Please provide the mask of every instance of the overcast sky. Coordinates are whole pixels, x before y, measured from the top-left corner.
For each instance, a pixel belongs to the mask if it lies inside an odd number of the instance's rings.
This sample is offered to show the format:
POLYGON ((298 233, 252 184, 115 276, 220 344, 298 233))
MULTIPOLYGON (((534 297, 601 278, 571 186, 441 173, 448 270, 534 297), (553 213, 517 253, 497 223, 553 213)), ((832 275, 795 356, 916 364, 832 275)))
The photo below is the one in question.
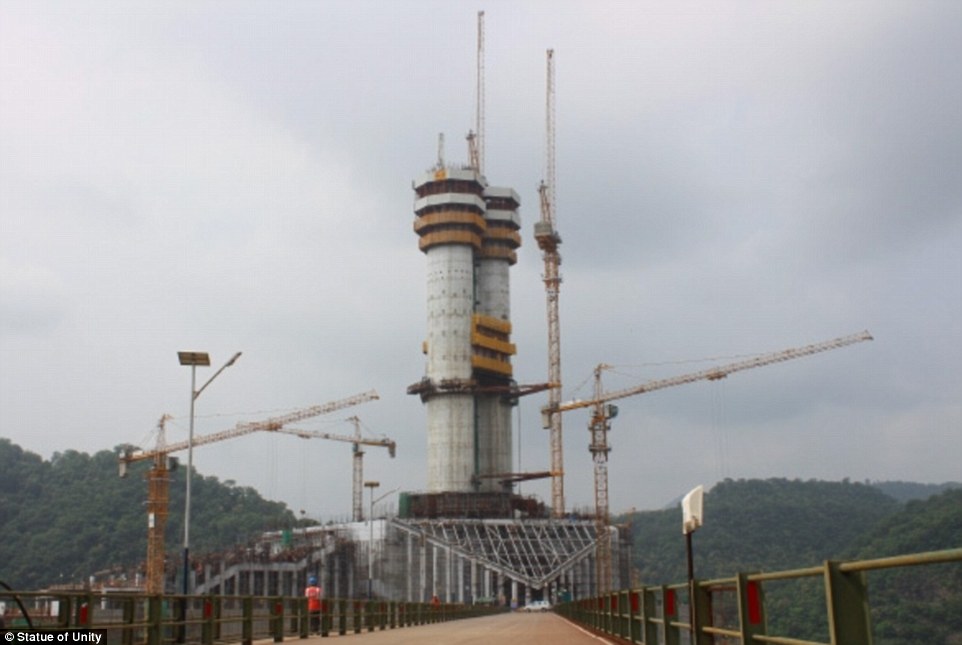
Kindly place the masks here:
MULTIPOLYGON (((381 481, 379 492, 425 488, 425 410, 405 389, 424 375, 425 260, 412 229, 413 180, 436 162, 438 132, 445 132, 448 161, 467 160, 463 137, 474 124, 476 11, 486 9, 487 176, 493 184, 512 186, 521 194, 524 244, 511 276, 516 378, 524 384, 547 380, 543 264, 532 236, 544 163, 545 49, 555 48, 557 84, 557 222, 563 241, 561 310, 564 398, 587 397, 595 364, 613 364, 604 385, 613 389, 763 353, 869 330, 876 340, 788 363, 623 400, 611 434, 611 510, 659 508, 699 484, 753 477, 942 481, 962 479, 962 4, 953 1, 756 3, 564 2, 0 2, 0 435, 46 457, 69 448, 91 453, 125 443, 150 446, 158 417, 172 413, 167 440, 185 439, 191 374, 177 362, 177 350, 208 351, 214 365, 197 370, 199 383, 239 350, 244 355, 197 400, 198 435, 375 388, 382 399, 296 426, 350 434, 346 418, 357 413, 369 434, 398 441, 397 459, 368 448, 364 477, 381 481)), ((250 486, 314 517, 343 518, 350 514, 351 445, 278 436, 250 436, 197 448, 193 459, 200 472, 250 486)), ((563 419, 568 506, 588 508, 594 499, 585 410, 563 419)), ((522 471, 548 469, 547 433, 540 426, 541 393, 524 399, 516 417, 522 471)), ((521 490, 550 502, 549 484, 529 482, 521 490)))

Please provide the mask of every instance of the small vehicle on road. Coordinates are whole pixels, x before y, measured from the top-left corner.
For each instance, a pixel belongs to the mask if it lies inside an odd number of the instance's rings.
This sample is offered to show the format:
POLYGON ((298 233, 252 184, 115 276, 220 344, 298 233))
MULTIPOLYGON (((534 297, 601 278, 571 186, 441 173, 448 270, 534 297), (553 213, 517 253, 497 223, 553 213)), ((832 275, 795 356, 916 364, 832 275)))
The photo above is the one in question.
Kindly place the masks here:
POLYGON ((522 611, 531 612, 540 612, 549 611, 551 608, 551 604, 546 600, 535 600, 521 608, 522 611))

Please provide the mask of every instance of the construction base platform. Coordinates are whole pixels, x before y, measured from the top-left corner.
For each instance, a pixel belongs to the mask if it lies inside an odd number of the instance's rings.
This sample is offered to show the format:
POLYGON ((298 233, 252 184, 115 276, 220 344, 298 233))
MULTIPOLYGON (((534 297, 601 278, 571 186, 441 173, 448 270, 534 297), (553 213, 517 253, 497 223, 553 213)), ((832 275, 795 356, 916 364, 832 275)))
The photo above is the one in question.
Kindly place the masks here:
MULTIPOLYGON (((320 526, 265 534, 259 544, 221 557, 209 557, 195 564, 192 585, 196 593, 255 595, 300 595, 309 575, 316 575, 328 597, 365 598, 422 603, 437 597, 441 602, 480 603, 520 606, 542 598, 553 603, 597 595, 596 551, 599 539, 594 522, 588 519, 506 519, 393 518, 320 526)), ((614 589, 629 586, 630 543, 626 532, 610 526, 606 534, 612 556, 611 582, 614 589)))

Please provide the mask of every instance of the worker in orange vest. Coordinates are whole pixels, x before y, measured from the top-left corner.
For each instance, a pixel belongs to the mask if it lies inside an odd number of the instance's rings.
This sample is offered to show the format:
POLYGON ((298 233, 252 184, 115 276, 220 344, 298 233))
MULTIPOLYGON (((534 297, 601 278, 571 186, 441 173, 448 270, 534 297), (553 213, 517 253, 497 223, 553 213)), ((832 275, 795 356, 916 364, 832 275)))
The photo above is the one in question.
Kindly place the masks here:
POLYGON ((304 592, 307 598, 311 629, 311 633, 320 633, 321 629, 321 605, 322 590, 318 583, 316 576, 311 575, 308 579, 308 585, 304 592))

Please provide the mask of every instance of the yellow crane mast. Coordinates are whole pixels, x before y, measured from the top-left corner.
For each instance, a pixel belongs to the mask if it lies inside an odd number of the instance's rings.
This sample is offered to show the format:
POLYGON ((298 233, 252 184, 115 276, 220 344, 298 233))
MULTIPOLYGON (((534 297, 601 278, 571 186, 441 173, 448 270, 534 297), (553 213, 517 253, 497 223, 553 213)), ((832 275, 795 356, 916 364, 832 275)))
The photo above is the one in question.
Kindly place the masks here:
POLYGON ((284 425, 310 418, 379 398, 376 392, 372 390, 367 392, 324 404, 314 406, 262 421, 239 423, 233 428, 173 444, 167 444, 164 426, 169 416, 165 415, 159 420, 157 444, 152 451, 126 451, 118 457, 121 478, 126 476, 128 466, 133 463, 152 459, 153 464, 146 476, 148 483, 148 508, 147 593, 161 595, 164 591, 164 533, 168 513, 169 493, 170 453, 186 449, 192 445, 197 446, 237 437, 260 431, 280 431, 284 425))
POLYGON ((598 593, 604 593, 611 588, 611 561, 610 544, 607 534, 609 519, 607 459, 610 449, 607 439, 611 419, 617 415, 617 407, 609 402, 658 390, 703 380, 713 381, 722 379, 733 373, 796 359, 873 339, 868 330, 863 332, 797 348, 792 348, 692 373, 651 381, 627 388, 608 392, 603 391, 601 377, 604 370, 609 369, 610 365, 600 364, 594 369, 595 381, 593 398, 589 400, 575 400, 560 404, 557 408, 558 413, 588 407, 592 408, 588 429, 592 437, 589 447, 594 463, 595 517, 598 534, 598 593))
POLYGON ((552 482, 552 512, 555 517, 563 517, 565 505, 562 430, 562 419, 558 407, 561 402, 561 371, 559 303, 561 257, 558 248, 562 242, 555 226, 555 91, 553 50, 549 48, 547 52, 546 93, 546 159, 545 178, 539 186, 541 220, 535 223, 534 236, 541 251, 544 264, 543 280, 546 292, 548 344, 548 380, 550 384, 547 409, 548 420, 546 426, 550 431, 549 439, 552 482))
POLYGON ((485 56, 484 45, 485 40, 484 17, 484 11, 478 11, 477 18, 477 45, 476 68, 476 99, 475 130, 468 133, 467 137, 469 153, 469 164, 483 176, 484 168, 484 138, 485 116, 485 79, 484 60, 485 56))
POLYGON ((387 438, 366 438, 361 435, 361 422, 357 416, 352 416, 348 420, 354 423, 354 435, 343 435, 327 432, 282 428, 278 432, 290 434, 306 439, 315 438, 346 442, 352 443, 352 458, 353 462, 352 511, 353 521, 358 522, 364 521, 362 500, 363 490, 363 458, 364 452, 360 446, 367 445, 386 447, 392 459, 396 454, 396 442, 387 438))

